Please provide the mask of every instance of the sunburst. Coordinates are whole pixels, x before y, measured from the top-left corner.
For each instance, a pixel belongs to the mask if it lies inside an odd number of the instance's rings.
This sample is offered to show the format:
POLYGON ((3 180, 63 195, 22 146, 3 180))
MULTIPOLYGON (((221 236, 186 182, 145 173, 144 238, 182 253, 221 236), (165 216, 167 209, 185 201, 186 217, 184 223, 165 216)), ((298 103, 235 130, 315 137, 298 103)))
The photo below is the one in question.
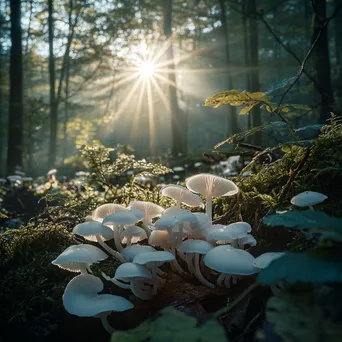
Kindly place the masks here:
POLYGON ((139 128, 139 120, 144 104, 147 103, 149 135, 149 147, 152 154, 156 153, 156 124, 155 111, 153 102, 154 96, 158 96, 164 106, 167 113, 170 114, 170 102, 168 94, 161 86, 173 87, 181 91, 194 97, 197 97, 195 89, 188 89, 178 86, 175 77, 170 77, 170 73, 180 73, 184 74, 201 72, 206 73, 213 70, 197 69, 183 69, 177 68, 177 64, 190 59, 200 51, 192 52, 171 60, 164 59, 172 43, 172 39, 168 39, 161 46, 155 41, 149 48, 145 41, 142 45, 141 50, 131 62, 131 66, 115 68, 122 74, 115 87, 115 89, 127 84, 132 84, 132 86, 117 110, 112 115, 110 120, 118 120, 125 111, 128 105, 133 103, 133 96, 136 100, 137 98, 134 115, 131 121, 132 125, 130 131, 131 136, 136 136, 139 128))

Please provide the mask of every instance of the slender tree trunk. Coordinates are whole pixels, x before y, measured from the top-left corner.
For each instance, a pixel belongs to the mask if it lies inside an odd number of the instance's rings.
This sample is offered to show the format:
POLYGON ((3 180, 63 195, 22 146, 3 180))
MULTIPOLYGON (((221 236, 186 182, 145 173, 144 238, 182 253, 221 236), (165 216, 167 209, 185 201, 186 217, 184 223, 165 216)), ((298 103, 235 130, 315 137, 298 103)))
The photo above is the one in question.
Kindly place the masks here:
MULTIPOLYGON (((336 87, 336 91, 337 95, 339 98, 339 103, 342 103, 342 38, 341 40, 342 34, 342 10, 341 8, 334 19, 334 37, 335 43, 336 65, 336 75, 337 73, 336 80, 337 78, 336 87)), ((342 5, 342 0, 338 1, 336 1, 336 5, 334 6, 338 6, 342 5)))
MULTIPOLYGON (((242 3, 242 10, 243 14, 242 16, 243 32, 244 52, 244 61, 247 72, 245 73, 246 77, 246 89, 249 90, 251 89, 250 80, 250 56, 249 39, 249 35, 248 37, 249 31, 247 18, 248 14, 245 0, 242 3)), ((248 129, 252 128, 251 116, 252 115, 248 114, 248 129)))
MULTIPOLYGON (((250 60, 251 74, 250 72, 251 90, 252 92, 260 91, 259 72, 259 42, 258 23, 256 13, 257 15, 257 7, 256 0, 248 0, 249 35, 250 56, 250 60)), ((253 127, 260 126, 261 124, 261 117, 260 108, 256 105, 251 112, 252 117, 253 127)), ((254 136, 254 143, 257 145, 262 145, 262 137, 259 131, 254 136)))
POLYGON ((65 87, 65 94, 64 111, 63 132, 63 139, 64 137, 63 146, 63 160, 66 158, 67 154, 68 141, 67 130, 67 126, 69 119, 69 103, 68 99, 69 95, 69 84, 70 72, 69 57, 66 66, 65 87))
MULTIPOLYGON (((58 108, 58 102, 60 101, 62 85, 64 76, 64 69, 65 71, 65 85, 64 92, 65 96, 64 109, 63 132, 63 139, 64 137, 63 146, 63 160, 66 158, 67 154, 68 139, 67 134, 67 126, 69 119, 69 100, 68 102, 69 94, 69 89, 70 67, 70 51, 74 30, 75 25, 72 24, 73 0, 69 0, 69 6, 68 23, 69 31, 68 38, 66 50, 64 55, 62 68, 58 90, 57 97, 57 110, 58 108)), ((77 20, 74 21, 77 23, 77 20)))
POLYGON ((56 97, 56 87, 55 80, 56 82, 55 67, 54 50, 53 46, 54 40, 53 4, 53 0, 48 0, 48 30, 49 52, 49 70, 50 92, 50 130, 49 153, 49 167, 51 168, 55 166, 56 159, 57 141, 57 131, 58 117, 56 97))
MULTIPOLYGON (((182 125, 182 120, 181 111, 179 107, 178 102, 176 83, 176 79, 174 59, 172 43, 170 43, 168 48, 166 52, 166 57, 169 63, 168 68, 169 70, 168 77, 172 85, 169 85, 169 96, 171 113, 172 135, 172 153, 175 157, 179 154, 185 155, 187 153, 184 149, 184 131, 182 125)), ((168 40, 172 39, 172 0, 165 0, 164 21, 164 35, 168 40)))
MULTIPOLYGON (((219 0, 220 10, 220 19, 222 24, 222 28, 224 40, 226 59, 226 66, 228 70, 227 79, 227 86, 229 90, 233 89, 233 82, 232 77, 230 73, 233 68, 231 63, 230 52, 230 45, 227 20, 225 0, 219 0)), ((234 134, 238 132, 237 112, 235 106, 228 106, 229 110, 227 123, 227 130, 226 134, 229 136, 234 134)))
POLYGON ((326 0, 313 0, 314 12, 313 24, 314 23, 312 38, 312 44, 320 33, 320 36, 313 51, 314 65, 316 73, 316 81, 322 91, 319 120, 321 124, 325 124, 330 117, 330 113, 332 110, 332 106, 334 101, 331 83, 331 69, 329 53, 328 36, 327 27, 323 28, 323 24, 326 19, 326 0))
POLYGON ((17 167, 22 167, 23 147, 23 79, 22 56, 22 39, 21 16, 21 0, 11 0, 10 3, 11 39, 10 68, 10 88, 9 111, 8 138, 7 163, 7 174, 13 173, 17 167))

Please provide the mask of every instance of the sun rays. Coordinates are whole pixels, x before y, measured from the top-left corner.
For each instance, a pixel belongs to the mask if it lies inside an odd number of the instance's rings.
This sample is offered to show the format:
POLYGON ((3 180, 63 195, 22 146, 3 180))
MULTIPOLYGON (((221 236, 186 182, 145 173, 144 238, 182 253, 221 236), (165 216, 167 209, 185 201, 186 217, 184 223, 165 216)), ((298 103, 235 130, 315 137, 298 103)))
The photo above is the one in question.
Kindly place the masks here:
POLYGON ((181 67, 181 63, 193 58, 202 51, 198 50, 192 52, 186 53, 171 60, 166 58, 172 43, 172 39, 169 39, 163 43, 156 41, 149 47, 146 42, 142 44, 140 52, 136 47, 130 65, 114 68, 118 74, 116 80, 115 89, 123 89, 125 95, 123 100, 118 107, 107 120, 107 127, 109 127, 108 123, 112 121, 117 121, 127 112, 127 108, 130 108, 129 112, 133 112, 130 122, 130 137, 133 138, 137 136, 139 130, 142 126, 142 117, 147 113, 149 136, 149 148, 152 155, 157 152, 156 147, 157 138, 156 115, 164 115, 164 117, 166 112, 168 116, 167 120, 171 120, 169 92, 170 87, 176 88, 179 91, 192 97, 198 97, 196 90, 192 87, 187 87, 177 79, 177 75, 183 74, 188 75, 192 73, 206 73, 213 70, 205 69, 197 69, 181 67), (156 112, 155 102, 161 102, 162 114, 158 106, 158 112, 156 112), (172 72, 176 74, 171 76, 172 72))

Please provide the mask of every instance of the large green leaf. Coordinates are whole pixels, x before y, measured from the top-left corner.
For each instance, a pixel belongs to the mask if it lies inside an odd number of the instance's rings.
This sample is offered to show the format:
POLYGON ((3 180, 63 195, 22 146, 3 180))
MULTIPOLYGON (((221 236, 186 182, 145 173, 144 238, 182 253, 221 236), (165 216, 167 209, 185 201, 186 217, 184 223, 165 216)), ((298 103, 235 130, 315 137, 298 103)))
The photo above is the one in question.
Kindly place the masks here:
POLYGON ((263 285, 268 285, 275 284, 281 281, 285 281, 289 283, 294 283, 299 282, 310 283, 314 285, 321 285, 327 283, 338 283, 342 282, 342 259, 339 252, 335 253, 335 250, 326 248, 328 249, 316 249, 309 253, 288 253, 284 256, 275 260, 265 269, 260 272, 258 276, 258 282, 263 285))
POLYGON ((335 322, 324 306, 313 293, 296 295, 283 294, 273 297, 268 301, 266 311, 266 317, 269 322, 274 324, 274 331, 280 336, 284 342, 302 342, 306 341, 315 342, 337 342, 342 341, 342 326, 340 322, 335 322))
POLYGON ((332 217, 322 212, 317 212, 308 210, 306 211, 288 211, 282 214, 271 215, 267 217, 263 220, 266 225, 273 226, 281 226, 289 228, 296 228, 307 232, 321 234, 322 238, 326 238, 338 241, 342 241, 342 219, 332 217))
POLYGON ((216 320, 212 320, 201 326, 197 326, 197 322, 195 318, 189 316, 172 308, 167 308, 162 311, 160 316, 156 320, 144 322, 136 328, 125 332, 116 332, 112 335, 111 342, 157 342, 161 341, 166 342, 180 341, 197 342, 208 342, 213 341, 224 342, 228 341, 223 327, 216 320))

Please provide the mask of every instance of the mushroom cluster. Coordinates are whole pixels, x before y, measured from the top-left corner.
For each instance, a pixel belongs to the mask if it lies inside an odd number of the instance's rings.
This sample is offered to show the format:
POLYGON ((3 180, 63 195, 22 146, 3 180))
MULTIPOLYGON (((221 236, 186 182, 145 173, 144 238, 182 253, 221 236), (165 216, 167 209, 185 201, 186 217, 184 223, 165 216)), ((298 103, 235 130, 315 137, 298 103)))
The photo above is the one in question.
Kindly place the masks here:
MULTIPOLYGON (((164 264, 169 262, 171 270, 181 276, 187 273, 192 274, 200 283, 209 288, 220 286, 230 287, 231 282, 236 283, 238 278, 259 272, 265 265, 265 259, 260 262, 244 249, 246 245, 255 246, 257 241, 251 234, 251 226, 246 222, 237 222, 225 226, 212 223, 212 199, 221 196, 232 196, 238 193, 238 188, 232 181, 210 174, 199 174, 186 179, 186 188, 179 185, 166 185, 161 190, 161 195, 172 198, 177 204, 166 209, 153 203, 141 201, 132 201, 128 207, 110 203, 99 206, 84 222, 74 227, 73 232, 87 240, 98 244, 101 249, 91 244, 82 244, 69 247, 52 263, 66 270, 82 273, 67 284, 63 298, 64 306, 68 312, 81 316, 96 316, 101 318, 106 329, 110 330, 106 319, 108 312, 117 310, 118 305, 123 310, 133 307, 132 303, 128 304, 121 297, 97 294, 103 287, 101 279, 92 275, 91 266, 111 256, 121 263, 113 275, 102 274, 103 278, 124 289, 130 290, 140 300, 148 300, 154 297, 165 282, 166 273, 159 268, 164 264), (205 213, 194 213, 181 207, 182 206, 205 208, 205 213), (70 293, 77 297, 70 310, 69 300, 70 293), (108 296, 110 304, 103 305, 103 311, 98 310, 105 301, 103 296, 108 296), (105 242, 114 239, 115 251, 105 242), (87 303, 81 299, 87 296, 92 299, 87 303), (146 239, 149 245, 138 243, 146 239), (206 199, 205 204, 200 196, 194 193, 200 194, 206 199), (94 311, 87 306, 94 306, 94 311)), ((272 257, 268 255, 267 262, 271 261, 272 257)))

